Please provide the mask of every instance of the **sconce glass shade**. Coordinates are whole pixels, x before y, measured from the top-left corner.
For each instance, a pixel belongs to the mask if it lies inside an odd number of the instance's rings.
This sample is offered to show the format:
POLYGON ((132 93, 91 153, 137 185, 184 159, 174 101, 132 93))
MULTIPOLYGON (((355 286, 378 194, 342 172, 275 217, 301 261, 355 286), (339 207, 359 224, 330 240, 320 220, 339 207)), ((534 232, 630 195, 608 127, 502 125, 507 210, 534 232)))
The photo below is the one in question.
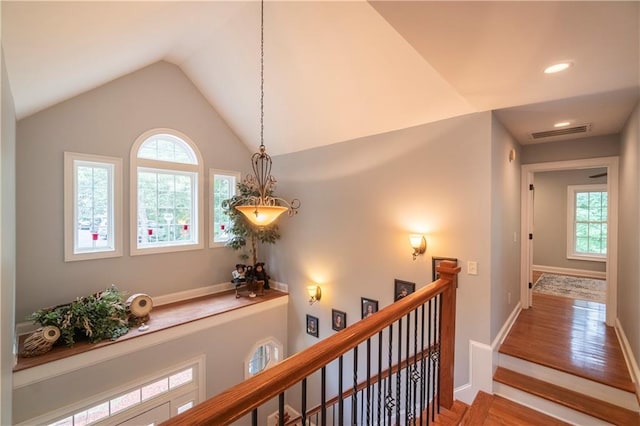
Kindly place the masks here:
POLYGON ((248 205, 236 206, 236 209, 240 211, 251 223, 257 226, 267 226, 274 222, 280 215, 288 210, 288 208, 280 206, 249 205, 248 205))
POLYGON ((308 286, 307 288, 309 295, 309 304, 311 305, 317 301, 321 300, 321 290, 320 286, 308 286))
POLYGON ((413 250, 413 260, 415 260, 418 255, 425 253, 426 249, 426 240, 424 235, 418 234, 413 234, 409 236, 410 243, 413 250))

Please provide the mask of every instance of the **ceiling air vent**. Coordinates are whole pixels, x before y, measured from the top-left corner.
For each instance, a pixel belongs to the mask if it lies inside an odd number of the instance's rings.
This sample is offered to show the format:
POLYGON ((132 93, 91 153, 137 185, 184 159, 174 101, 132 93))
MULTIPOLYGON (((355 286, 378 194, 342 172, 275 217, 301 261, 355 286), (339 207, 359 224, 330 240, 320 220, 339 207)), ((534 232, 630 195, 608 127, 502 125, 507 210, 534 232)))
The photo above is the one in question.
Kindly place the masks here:
POLYGON ((538 139, 569 135, 574 134, 586 133, 591 131, 591 124, 584 124, 581 125, 559 129, 549 130, 548 131, 532 132, 530 135, 532 139, 538 139))

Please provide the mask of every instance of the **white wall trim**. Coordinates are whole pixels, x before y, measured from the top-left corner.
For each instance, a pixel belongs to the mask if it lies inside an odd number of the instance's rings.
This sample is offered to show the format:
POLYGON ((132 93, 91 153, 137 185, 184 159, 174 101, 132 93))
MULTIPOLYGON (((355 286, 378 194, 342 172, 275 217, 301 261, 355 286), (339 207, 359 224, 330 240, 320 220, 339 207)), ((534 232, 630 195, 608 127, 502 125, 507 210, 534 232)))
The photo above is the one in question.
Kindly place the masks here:
POLYGON ((598 271, 593 271, 578 269, 566 268, 549 266, 539 265, 533 265, 532 269, 537 271, 557 274, 564 275, 571 275, 583 277, 592 277, 605 280, 606 278, 606 272, 598 271))
POLYGON ((454 398, 462 401, 468 404, 472 404, 478 391, 482 390, 489 393, 493 393, 493 375, 498 365, 499 360, 498 351, 500 345, 504 340, 514 323, 521 310, 521 305, 519 302, 507 319, 494 340, 491 345, 485 344, 471 340, 469 342, 469 383, 454 389, 454 398))
POLYGON ((144 335, 61 359, 13 373, 13 388, 15 389, 65 374, 79 369, 88 367, 99 363, 176 339, 210 328, 251 316, 281 306, 288 304, 288 297, 281 297, 246 306, 242 309, 237 309, 184 324, 144 335))
POLYGON ((640 404, 640 369, 637 363, 630 345, 619 319, 616 319, 615 330, 621 345, 624 357, 631 376, 631 378, 634 383, 636 390, 636 396, 640 404))
MULTIPOLYGON (((183 301, 219 293, 235 289, 234 283, 228 282, 226 283, 216 284, 193 289, 152 297, 153 305, 155 307, 183 301)), ((40 326, 29 321, 16 323, 16 335, 19 336, 32 333, 40 326)), ((288 293, 288 285, 279 282, 271 281, 270 286, 280 291, 288 293)))

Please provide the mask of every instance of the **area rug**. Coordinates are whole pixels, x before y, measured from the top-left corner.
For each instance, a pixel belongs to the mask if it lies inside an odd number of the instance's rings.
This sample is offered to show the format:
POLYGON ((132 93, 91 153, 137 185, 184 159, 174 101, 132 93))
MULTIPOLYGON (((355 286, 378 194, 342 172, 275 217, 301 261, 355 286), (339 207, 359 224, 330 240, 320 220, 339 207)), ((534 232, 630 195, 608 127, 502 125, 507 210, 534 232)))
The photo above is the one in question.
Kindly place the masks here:
POLYGON ((551 274, 543 273, 534 285, 533 291, 536 293, 560 296, 581 300, 592 301, 602 303, 606 303, 605 294, 606 296, 606 281, 604 280, 551 274))

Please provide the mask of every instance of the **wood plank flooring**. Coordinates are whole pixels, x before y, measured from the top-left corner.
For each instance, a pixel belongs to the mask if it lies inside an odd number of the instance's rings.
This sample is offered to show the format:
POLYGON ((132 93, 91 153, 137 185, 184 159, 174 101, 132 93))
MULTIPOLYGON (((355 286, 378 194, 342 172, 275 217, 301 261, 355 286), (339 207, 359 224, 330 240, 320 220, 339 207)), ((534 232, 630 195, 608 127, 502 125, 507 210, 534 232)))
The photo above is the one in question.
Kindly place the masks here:
POLYGON ((461 424, 465 426, 551 426, 569 425, 569 424, 549 416, 496 395, 492 395, 479 391, 473 404, 467 412, 461 424))
POLYGON ((640 414, 610 403, 547 382, 500 367, 499 366, 494 375, 494 380, 539 397, 547 399, 554 402, 613 424, 618 425, 640 425, 640 414))
POLYGON ((236 298, 234 290, 227 291, 210 295, 156 307, 154 307, 150 315, 149 330, 141 332, 135 328, 131 328, 128 333, 114 341, 105 341, 93 344, 86 341, 77 342, 73 347, 57 346, 49 352, 39 356, 28 358, 19 356, 14 371, 18 371, 109 345, 116 344, 142 335, 148 334, 230 311, 277 298, 287 296, 287 294, 274 289, 265 291, 263 295, 253 298, 245 297, 246 290, 241 290, 242 297, 236 298))
POLYGON ((612 386, 630 392, 635 392, 615 330, 605 324, 605 305, 597 303, 534 293, 532 307, 521 312, 500 348, 499 352, 612 386))

